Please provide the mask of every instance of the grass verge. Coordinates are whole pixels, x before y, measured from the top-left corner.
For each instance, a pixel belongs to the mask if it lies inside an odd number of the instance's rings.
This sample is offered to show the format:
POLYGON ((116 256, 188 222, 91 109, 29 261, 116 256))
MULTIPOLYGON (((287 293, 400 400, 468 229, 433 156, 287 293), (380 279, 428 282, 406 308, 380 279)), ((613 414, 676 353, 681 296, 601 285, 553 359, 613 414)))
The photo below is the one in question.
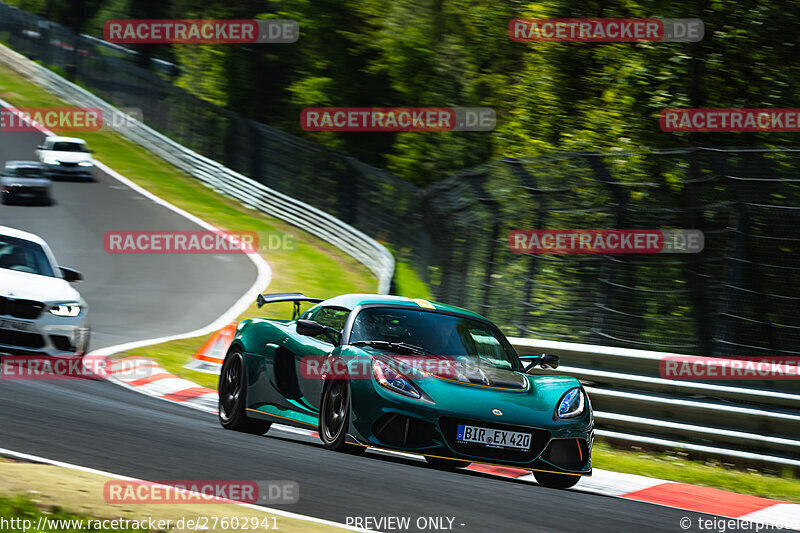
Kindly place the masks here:
POLYGON ((273 530, 294 533, 309 531, 327 533, 345 529, 299 518, 289 518, 231 503, 185 504, 131 502, 122 504, 105 502, 104 485, 111 479, 104 476, 56 466, 13 462, 0 462, 0 517, 7 520, 15 518, 32 521, 32 527, 0 527, 2 531, 43 531, 74 532, 91 530, 98 531, 168 531, 172 533, 206 531, 228 532, 241 529, 247 521, 248 529, 273 530), (127 520, 114 529, 109 521, 105 527, 97 527, 96 520, 127 520), (36 527, 40 519, 49 519, 40 530, 36 527), (188 527, 189 520, 206 527, 188 527), (71 523, 55 523, 54 520, 67 520, 71 523), (238 529, 229 525, 234 521, 239 525, 238 529))

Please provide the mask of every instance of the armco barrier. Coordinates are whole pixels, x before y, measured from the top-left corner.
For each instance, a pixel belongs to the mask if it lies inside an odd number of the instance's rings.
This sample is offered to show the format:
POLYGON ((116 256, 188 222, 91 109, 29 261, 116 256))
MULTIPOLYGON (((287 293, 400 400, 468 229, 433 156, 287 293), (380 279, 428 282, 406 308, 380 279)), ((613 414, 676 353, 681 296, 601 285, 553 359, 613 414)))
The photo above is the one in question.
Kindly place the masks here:
POLYGON ((351 256, 371 270, 379 279, 378 293, 388 293, 394 271, 394 257, 384 246, 357 229, 322 211, 263 185, 216 162, 186 148, 142 123, 132 119, 100 98, 5 46, 0 45, 0 61, 36 84, 56 95, 69 104, 77 106, 100 108, 106 117, 114 116, 120 119, 113 123, 126 125, 117 129, 118 133, 172 164, 220 193, 236 199, 246 206, 287 222, 328 242, 351 256))
POLYGON ((556 371, 541 370, 536 373, 556 373, 574 376, 582 381, 595 410, 597 435, 615 441, 664 448, 682 449, 700 455, 756 463, 773 468, 788 467, 800 469, 800 380, 699 382, 664 379, 659 375, 659 363, 666 357, 686 357, 668 353, 519 338, 511 338, 512 344, 520 355, 548 353, 559 356, 562 363, 556 371))

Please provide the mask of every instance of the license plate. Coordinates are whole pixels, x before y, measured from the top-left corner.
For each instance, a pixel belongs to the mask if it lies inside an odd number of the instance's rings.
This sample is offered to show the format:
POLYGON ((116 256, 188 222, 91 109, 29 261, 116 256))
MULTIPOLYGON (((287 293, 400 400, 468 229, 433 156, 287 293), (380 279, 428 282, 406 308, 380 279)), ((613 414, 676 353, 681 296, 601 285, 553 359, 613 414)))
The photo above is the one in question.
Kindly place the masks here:
POLYGON ((5 319, 0 319, 0 328, 7 329, 29 332, 34 330, 33 323, 15 320, 5 319))
POLYGON ((483 445, 490 448, 513 449, 529 451, 533 434, 496 429, 478 427, 460 424, 457 431, 456 441, 460 443, 483 445))

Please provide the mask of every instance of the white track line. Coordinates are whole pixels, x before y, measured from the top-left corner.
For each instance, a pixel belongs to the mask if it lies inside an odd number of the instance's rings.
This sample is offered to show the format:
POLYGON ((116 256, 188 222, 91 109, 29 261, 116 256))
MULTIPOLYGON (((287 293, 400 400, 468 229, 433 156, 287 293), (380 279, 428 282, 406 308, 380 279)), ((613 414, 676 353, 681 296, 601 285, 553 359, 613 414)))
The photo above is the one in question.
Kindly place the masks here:
MULTIPOLYGON (((119 480, 147 483, 159 486, 159 484, 131 477, 116 474, 100 470, 55 460, 2 448, 0 448, 0 456, 10 457, 30 462, 46 464, 59 467, 83 472, 119 480)), ((356 528, 332 521, 289 512, 273 508, 251 504, 231 501, 231 504, 262 512, 297 520, 301 520, 358 532, 373 533, 371 530, 356 528)), ((186 492, 196 495, 200 498, 202 494, 187 490, 186 492)))

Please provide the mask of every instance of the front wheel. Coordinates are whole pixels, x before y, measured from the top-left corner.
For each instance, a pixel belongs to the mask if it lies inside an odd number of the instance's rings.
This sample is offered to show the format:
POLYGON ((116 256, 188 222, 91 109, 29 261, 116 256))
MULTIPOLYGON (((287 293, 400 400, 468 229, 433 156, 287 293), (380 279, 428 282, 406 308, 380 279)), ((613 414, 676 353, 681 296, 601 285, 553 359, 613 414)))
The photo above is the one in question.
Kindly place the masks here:
POLYGON ((218 404, 219 420, 223 428, 248 433, 262 435, 269 430, 271 423, 261 420, 252 419, 247 417, 245 408, 246 404, 246 391, 244 357, 242 351, 238 348, 228 354, 224 362, 221 370, 218 388, 219 403, 218 404))
POLYGON ((577 484, 581 477, 577 475, 571 475, 546 472, 533 472, 536 481, 542 486, 549 488, 560 489, 564 489, 572 487, 577 484))
POLYGON ((319 435, 324 445, 327 449, 346 452, 360 455, 366 451, 365 447, 353 445, 347 442, 347 434, 349 427, 351 398, 349 381, 342 379, 332 379, 325 382, 323 389, 319 420, 319 435))

